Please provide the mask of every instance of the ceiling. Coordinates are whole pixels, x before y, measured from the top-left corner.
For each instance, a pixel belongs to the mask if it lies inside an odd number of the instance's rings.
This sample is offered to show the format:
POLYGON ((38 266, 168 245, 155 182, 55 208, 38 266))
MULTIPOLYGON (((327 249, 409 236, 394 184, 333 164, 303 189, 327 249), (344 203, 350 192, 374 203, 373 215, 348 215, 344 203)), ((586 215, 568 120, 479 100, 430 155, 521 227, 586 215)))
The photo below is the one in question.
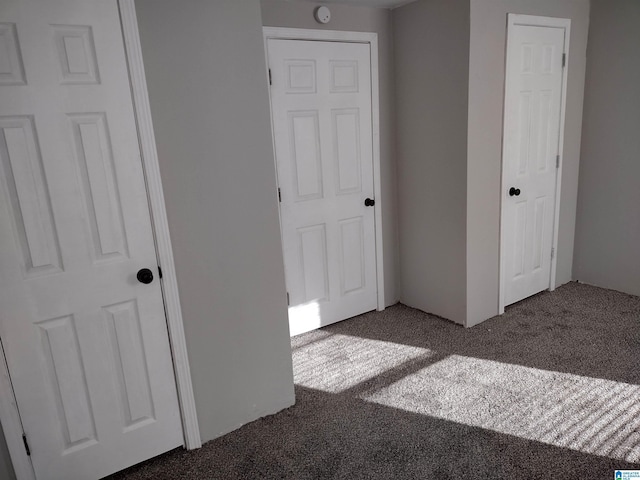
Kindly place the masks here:
POLYGON ((401 6, 410 3, 416 0, 326 0, 319 2, 312 0, 306 0, 309 1, 314 1, 314 3, 318 3, 329 4, 333 3, 340 4, 346 4, 354 6, 376 7, 379 8, 393 8, 401 6))

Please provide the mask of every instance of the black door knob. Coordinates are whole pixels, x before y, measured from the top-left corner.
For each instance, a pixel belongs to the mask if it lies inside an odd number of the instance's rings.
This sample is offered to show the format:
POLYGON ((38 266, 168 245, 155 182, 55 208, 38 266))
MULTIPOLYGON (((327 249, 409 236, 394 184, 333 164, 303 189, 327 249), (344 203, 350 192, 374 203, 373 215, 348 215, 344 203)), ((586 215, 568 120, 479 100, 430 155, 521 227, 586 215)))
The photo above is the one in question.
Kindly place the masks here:
POLYGON ((368 198, 364 200, 364 205, 368 207, 376 205, 375 204, 375 200, 368 198))
POLYGON ((509 190, 509 195, 512 196, 519 196, 521 192, 520 189, 514 188, 516 187, 511 187, 509 190))
POLYGON ((140 283, 146 284, 150 284, 153 280, 153 274, 151 270, 147 268, 142 268, 144 269, 140 269, 137 273, 137 278, 140 283))

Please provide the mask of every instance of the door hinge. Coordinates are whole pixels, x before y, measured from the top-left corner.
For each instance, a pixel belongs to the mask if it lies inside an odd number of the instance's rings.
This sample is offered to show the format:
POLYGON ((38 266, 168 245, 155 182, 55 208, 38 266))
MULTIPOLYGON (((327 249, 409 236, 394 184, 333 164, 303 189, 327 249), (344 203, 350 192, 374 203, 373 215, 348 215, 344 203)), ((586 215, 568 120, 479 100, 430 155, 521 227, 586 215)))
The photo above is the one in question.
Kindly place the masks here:
POLYGON ((31 454, 29 446, 27 439, 26 434, 23 433, 22 437, 23 441, 27 456, 31 456, 31 454))
POLYGON ((290 297, 288 291, 287 293, 287 304, 289 307, 290 303, 290 297))
POLYGON ((281 195, 281 190, 282 189, 278 188, 278 196, 279 202, 282 202, 281 195))
POLYGON ((562 56, 562 66, 563 68, 566 67, 566 53, 563 53, 562 56))
POLYGON ((269 85, 272 85, 272 72, 270 68, 268 70, 269 85))
POLYGON ((159 278, 162 279, 163 277, 163 273, 161 268, 158 264, 158 268, 159 278))
POLYGON ((551 251, 551 260, 553 260, 555 256, 555 248, 552 248, 551 251))
POLYGON ((556 168, 559 168, 560 164, 560 155, 557 155, 556 160, 556 168))

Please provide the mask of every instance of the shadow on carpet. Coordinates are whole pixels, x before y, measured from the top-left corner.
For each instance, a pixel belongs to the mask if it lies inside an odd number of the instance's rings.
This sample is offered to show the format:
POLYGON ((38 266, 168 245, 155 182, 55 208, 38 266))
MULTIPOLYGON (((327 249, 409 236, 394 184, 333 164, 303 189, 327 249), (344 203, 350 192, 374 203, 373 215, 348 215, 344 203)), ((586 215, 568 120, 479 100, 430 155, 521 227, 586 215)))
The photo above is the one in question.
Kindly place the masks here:
POLYGON ((279 413, 251 423, 194 451, 176 450, 115 475, 111 479, 458 479, 610 479, 615 469, 640 469, 640 298, 574 283, 515 304, 504 314, 469 330, 402 305, 360 316, 292 339, 296 405, 279 413))

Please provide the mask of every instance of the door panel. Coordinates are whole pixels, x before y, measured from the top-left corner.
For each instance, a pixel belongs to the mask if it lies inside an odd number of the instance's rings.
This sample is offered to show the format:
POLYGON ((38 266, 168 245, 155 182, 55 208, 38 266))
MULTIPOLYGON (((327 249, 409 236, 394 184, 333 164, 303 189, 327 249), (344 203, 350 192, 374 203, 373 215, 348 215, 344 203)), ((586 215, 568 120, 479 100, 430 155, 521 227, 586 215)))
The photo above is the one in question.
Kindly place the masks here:
POLYGON ((183 444, 182 431, 160 284, 157 279, 147 286, 138 282, 135 275, 140 268, 155 268, 157 263, 137 135, 118 9, 116 1, 88 0, 4 0, 0 6, 0 97, 0 331, 24 429, 30 444, 34 469, 39 479, 97 479, 183 444))
POLYGON ((361 291, 366 285, 365 253, 363 233, 363 221, 362 217, 358 217, 351 219, 346 219, 338 221, 339 227, 340 261, 341 281, 341 296, 361 291))
POLYGON ((328 256, 327 252, 326 225, 322 224, 302 228, 298 229, 300 254, 301 262, 300 267, 303 278, 303 295, 300 299, 298 295, 294 296, 294 301, 307 302, 315 301, 320 302, 329 300, 328 256))
POLYGON ((116 180, 106 116, 102 114, 69 114, 69 123, 74 142, 78 171, 81 179, 82 193, 86 207, 86 214, 91 228, 92 252, 96 261, 123 259, 129 256, 124 229, 121 202, 116 180))
POLYGON ((2 153, 2 171, 11 211, 18 239, 19 247, 23 257, 24 275, 31 277, 43 274, 60 272, 62 268, 58 238, 53 221, 50 198, 47 186, 44 180, 44 172, 32 116, 2 116, 0 120, 0 128, 3 134, 0 140, 0 146, 2 153))
POLYGON ((53 391, 57 408, 57 419, 61 428, 61 433, 64 439, 64 449, 63 454, 96 442, 96 433, 95 420, 90 403, 86 374, 78 340, 78 336, 73 315, 43 321, 38 323, 49 382, 53 391))
POLYGON ((0 85, 24 85, 26 80, 21 52, 19 46, 16 25, 12 23, 0 23, 0 85))
POLYGON ((320 154, 320 139, 318 111, 310 112, 290 112, 289 116, 290 128, 290 137, 292 141, 291 153, 293 161, 292 165, 293 169, 292 175, 295 181, 296 201, 302 201, 323 198, 323 191, 322 166, 320 154))
POLYGON ((139 426, 143 422, 154 420, 155 418, 147 364, 144 355, 144 346, 138 305, 136 299, 105 307, 102 312, 106 319, 109 333, 108 337, 113 353, 114 370, 117 374, 117 388, 121 397, 125 431, 139 426))
POLYGON ((290 303, 289 314, 290 330, 293 335, 376 309, 376 277, 374 208, 364 206, 364 199, 373 196, 373 169, 370 52, 367 44, 284 40, 268 40, 268 54, 272 77, 271 94, 278 177, 281 194, 281 218, 286 277, 290 303))
POLYGON ((509 30, 507 61, 507 86, 505 96, 505 143, 503 161, 504 176, 503 209, 502 227, 503 231, 505 306, 548 288, 550 281, 553 228, 557 171, 556 158, 559 154, 560 114, 561 110, 564 39, 565 28, 513 25, 509 30), (513 195, 509 193, 512 188, 517 191, 513 195))
POLYGON ((336 171, 337 175, 336 184, 336 191, 337 195, 344 194, 360 193, 362 182, 360 148, 360 135, 359 130, 360 122, 358 109, 338 109, 332 111, 332 113, 334 156, 337 164, 336 171))

